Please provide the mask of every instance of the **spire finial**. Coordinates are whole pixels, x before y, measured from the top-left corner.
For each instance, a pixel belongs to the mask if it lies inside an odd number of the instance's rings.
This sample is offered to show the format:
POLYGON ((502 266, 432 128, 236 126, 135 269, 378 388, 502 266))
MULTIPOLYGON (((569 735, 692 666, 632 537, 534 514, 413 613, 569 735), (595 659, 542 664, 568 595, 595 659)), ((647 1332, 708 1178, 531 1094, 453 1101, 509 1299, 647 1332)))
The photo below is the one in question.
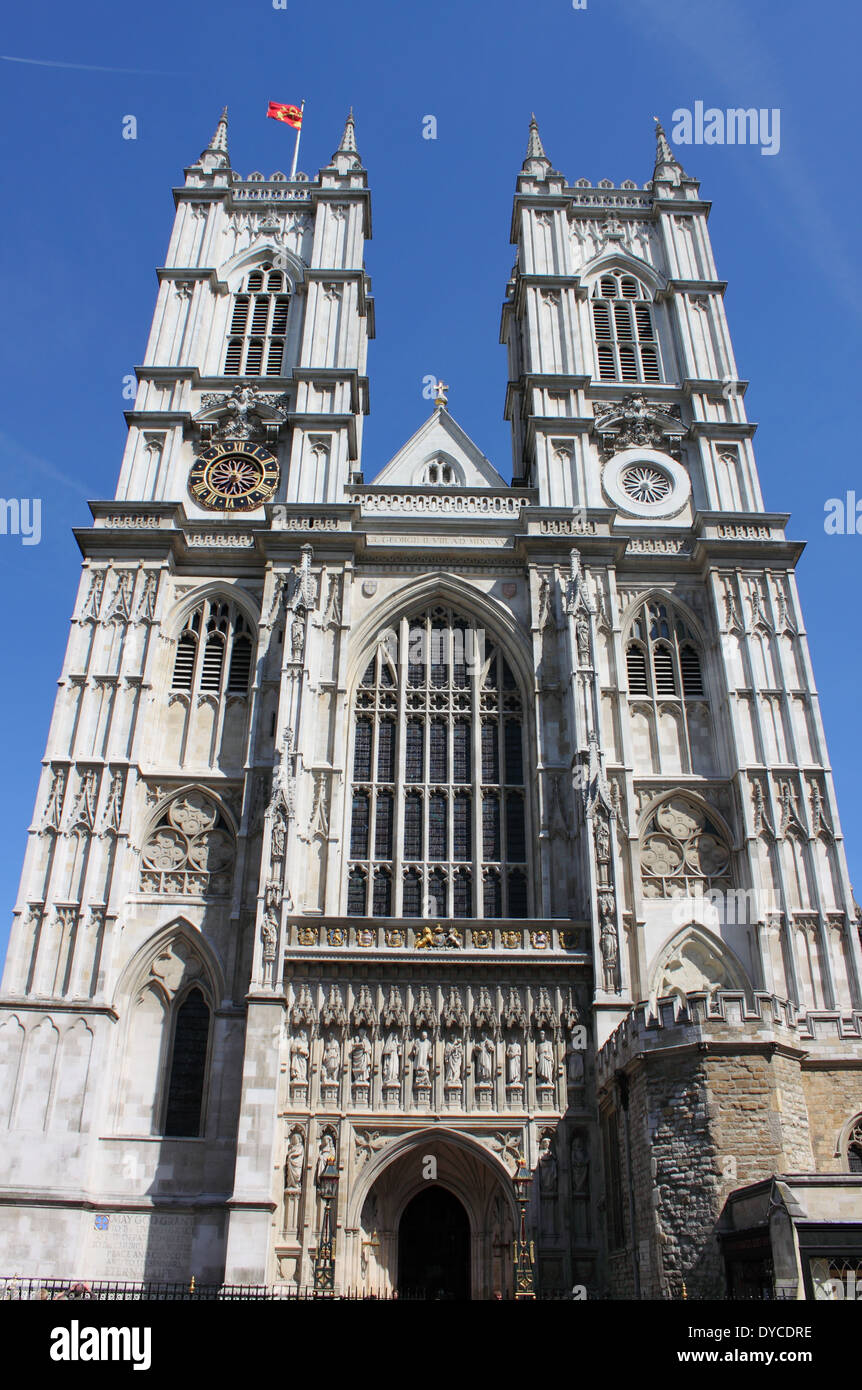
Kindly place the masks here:
POLYGON ((524 162, 522 166, 522 172, 535 177, 544 178, 551 170, 551 164, 544 149, 536 120, 535 113, 531 113, 527 150, 524 162))
POLYGON ((214 133, 209 144, 208 149, 214 152, 228 154, 227 136, 228 126, 228 107, 224 106, 214 133))
POLYGON ((435 398, 435 406, 439 407, 448 405, 448 399, 447 392, 449 388, 448 384, 441 379, 434 382, 435 398))
POLYGON ((526 159, 536 158, 546 160, 547 158, 540 135, 535 115, 535 113, 531 113, 528 143, 526 159))
POLYGON ((653 119, 656 127, 656 140, 657 144, 656 159, 653 180, 660 180, 672 182, 678 184, 685 175, 684 171, 675 156, 668 141, 663 127, 658 117, 654 115, 653 119))
POLYGON ((340 144, 336 153, 351 154, 355 155, 358 154, 355 135, 355 125, 353 112, 353 108, 351 105, 345 125, 340 144))

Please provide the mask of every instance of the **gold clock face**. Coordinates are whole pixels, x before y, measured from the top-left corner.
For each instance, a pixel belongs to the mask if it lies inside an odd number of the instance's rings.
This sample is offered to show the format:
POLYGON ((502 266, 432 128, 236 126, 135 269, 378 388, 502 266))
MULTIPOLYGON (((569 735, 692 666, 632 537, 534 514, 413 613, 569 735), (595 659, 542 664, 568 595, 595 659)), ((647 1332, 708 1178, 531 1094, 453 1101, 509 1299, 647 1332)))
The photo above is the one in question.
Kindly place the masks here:
POLYGON ((211 510, 238 511, 253 510, 272 500, 279 482, 279 469, 277 460, 268 450, 256 445, 215 444, 204 450, 190 470, 188 482, 189 492, 201 506, 211 510))

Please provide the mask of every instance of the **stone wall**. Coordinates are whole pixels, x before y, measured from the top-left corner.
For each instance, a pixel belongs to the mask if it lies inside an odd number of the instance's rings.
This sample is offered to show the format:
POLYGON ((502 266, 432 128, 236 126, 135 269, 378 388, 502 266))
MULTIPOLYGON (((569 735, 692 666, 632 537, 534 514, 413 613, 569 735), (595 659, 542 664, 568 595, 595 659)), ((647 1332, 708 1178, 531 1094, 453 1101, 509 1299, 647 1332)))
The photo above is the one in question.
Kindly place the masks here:
MULTIPOLYGON (((641 1004, 609 1039, 597 1057, 600 1109, 618 1127, 624 1246, 610 1250, 608 1273, 611 1296, 632 1298, 638 1280, 642 1298, 719 1297, 725 1292, 723 1266, 715 1228, 726 1198, 736 1188, 776 1173, 835 1170, 835 1135, 862 1103, 858 1082, 862 1063, 862 1030, 858 1016, 849 1024, 832 1019, 797 1022, 790 1006, 769 996, 756 995, 751 1007, 740 994, 720 992, 712 996, 691 995, 685 1008, 676 1000, 660 1001, 654 1016, 641 1004), (628 1127, 631 1154, 625 1149, 628 1127)), ((605 1190, 606 1211, 613 1195, 605 1190)))

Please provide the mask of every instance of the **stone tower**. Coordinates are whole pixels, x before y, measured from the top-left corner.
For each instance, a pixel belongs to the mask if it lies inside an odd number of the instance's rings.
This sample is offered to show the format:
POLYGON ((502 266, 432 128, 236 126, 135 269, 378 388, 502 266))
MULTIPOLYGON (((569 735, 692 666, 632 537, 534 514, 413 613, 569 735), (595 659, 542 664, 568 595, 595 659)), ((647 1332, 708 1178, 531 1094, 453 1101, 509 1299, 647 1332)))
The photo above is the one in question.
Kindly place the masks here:
POLYGON ((0 1266, 40 1274, 310 1286, 326 1252, 329 1211, 336 1286, 488 1297, 513 1290, 512 1251, 519 1218, 512 1178, 526 1164, 537 1287, 674 1297, 695 1265, 711 1290, 722 1281, 714 1228, 732 1186, 785 1167, 847 1168, 854 1142, 853 1101, 839 1077, 862 1033, 859 935, 793 570, 800 549, 763 505, 699 187, 678 165, 659 127, 656 171, 647 185, 568 183, 546 157, 534 120, 516 194, 511 237, 519 249, 502 310, 515 467, 510 485, 450 415, 442 382, 431 415, 385 467, 360 465, 373 306, 363 260, 371 209, 351 114, 331 163, 315 178, 235 174, 228 159, 226 115, 182 186, 117 492, 78 536, 85 559, 21 887, 0 1004, 0 1124, 5 1126, 0 1266), (765 1058, 756 1153, 732 1166, 733 1078, 752 1048, 765 1058), (680 1154, 699 1183, 695 1217, 665 1201, 680 1154), (811 1144, 808 1094, 834 1114, 835 1152, 811 1144), (824 1018, 835 1035, 807 1092, 801 1057, 824 1018), (703 1125, 665 1121, 678 1085, 703 1125), (713 1043, 732 1059, 718 1076, 692 1060, 713 1043), (775 1052, 799 1052, 794 1080, 768 1072, 775 1052), (771 1120, 791 1104, 792 1134, 771 1120))

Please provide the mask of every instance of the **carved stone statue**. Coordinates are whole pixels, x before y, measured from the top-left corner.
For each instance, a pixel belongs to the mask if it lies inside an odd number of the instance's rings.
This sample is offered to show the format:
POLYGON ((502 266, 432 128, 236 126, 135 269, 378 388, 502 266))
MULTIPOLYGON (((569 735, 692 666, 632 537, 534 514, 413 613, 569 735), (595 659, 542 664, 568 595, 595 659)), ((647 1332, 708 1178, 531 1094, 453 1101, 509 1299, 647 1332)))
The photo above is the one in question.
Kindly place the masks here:
POLYGON ((400 1080, 400 1056, 399 1041, 396 1032, 390 1032, 385 1041, 382 1053, 382 1068, 384 1085, 398 1085, 400 1080))
POLYGON ((478 1041, 475 1048, 475 1063, 477 1084, 486 1085, 491 1083, 494 1057, 494 1050, 490 1038, 484 1034, 478 1041))
POLYGON ((372 1051, 371 1044, 365 1032, 355 1034, 351 1044, 351 1056, 352 1078, 354 1084, 369 1084, 371 1073, 372 1051))
POLYGON ((584 1082, 584 1058, 582 1050, 570 1045, 566 1057, 567 1078, 569 1087, 581 1087, 584 1082))
POLYGON ((511 1086, 520 1085, 522 1080, 522 1049, 520 1041, 512 1038, 506 1046, 506 1062, 507 1084, 511 1086))
POLYGON ((537 1081, 540 1086, 552 1086, 554 1078, 554 1051, 553 1042, 547 1038, 544 1029, 539 1029, 536 1050, 536 1071, 537 1081))
POLYGON ((303 1029, 292 1038, 290 1046, 290 1077, 292 1083, 307 1083, 308 1075, 309 1041, 307 1031, 303 1029))
POLYGON ((616 970, 619 954, 616 930, 613 924, 606 921, 601 930, 600 942, 603 965, 603 984, 606 992, 614 992, 616 988, 616 970))
POLYGON ((447 1041, 444 1050, 445 1072, 445 1082, 447 1086, 461 1086, 463 1077, 463 1070, 464 1050, 461 1036, 455 1035, 447 1041))
POLYGON ((297 663, 302 660, 305 637, 305 624, 301 615, 297 612, 294 616, 291 623, 291 659, 297 663))
POLYGON ((428 1037, 427 1031, 423 1029, 418 1039, 414 1042, 412 1051, 414 1060, 414 1078, 417 1084, 424 1085, 429 1085, 432 1044, 428 1037))
POLYGON ((300 1192, 302 1183, 304 1160, 304 1142, 301 1133, 295 1130, 291 1135, 289 1140, 284 1170, 285 1178, 285 1190, 287 1194, 295 1195, 300 1192))
POLYGON ((333 1163, 337 1162, 337 1156, 333 1136, 326 1130, 320 1139, 316 1172, 316 1182, 318 1183, 328 1163, 333 1163))
POLYGON ((540 1139, 539 1152, 539 1165, 540 1191, 543 1197, 556 1197, 558 1176, 557 1161, 553 1149, 552 1141, 550 1135, 545 1135, 540 1139))
POLYGON ((338 1084, 341 1068, 341 1049, 339 1041, 336 1035, 332 1033, 328 1037, 325 1044, 323 1056, 323 1081, 327 1084, 338 1084))

